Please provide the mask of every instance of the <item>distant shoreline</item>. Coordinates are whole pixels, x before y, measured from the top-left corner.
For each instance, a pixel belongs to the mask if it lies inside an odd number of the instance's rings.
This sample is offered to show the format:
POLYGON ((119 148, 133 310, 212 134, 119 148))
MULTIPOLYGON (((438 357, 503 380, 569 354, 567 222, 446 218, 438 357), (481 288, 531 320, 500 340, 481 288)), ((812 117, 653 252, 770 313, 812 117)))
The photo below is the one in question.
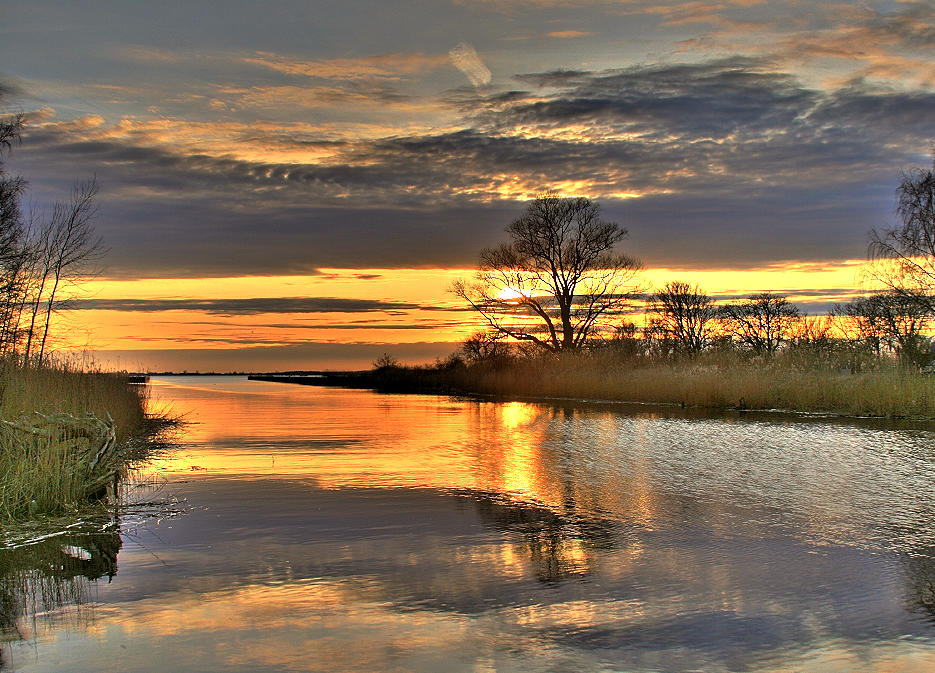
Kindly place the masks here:
POLYGON ((928 393, 933 383, 932 375, 896 370, 874 371, 854 374, 830 371, 799 371, 756 362, 733 362, 704 366, 691 362, 635 367, 576 358, 545 365, 515 364, 505 367, 385 367, 366 371, 318 372, 311 374, 272 373, 248 375, 249 380, 291 384, 373 390, 390 393, 435 394, 514 400, 650 406, 729 412, 763 412, 818 416, 935 421, 935 395, 928 393))

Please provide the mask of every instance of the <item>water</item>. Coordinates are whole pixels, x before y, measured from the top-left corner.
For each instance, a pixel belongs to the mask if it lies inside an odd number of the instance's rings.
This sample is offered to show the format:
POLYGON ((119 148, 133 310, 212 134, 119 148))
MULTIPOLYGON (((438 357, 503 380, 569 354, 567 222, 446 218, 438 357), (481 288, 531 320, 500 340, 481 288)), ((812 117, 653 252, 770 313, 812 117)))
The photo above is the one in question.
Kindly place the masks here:
POLYGON ((154 395, 191 416, 177 449, 153 461, 152 478, 130 494, 132 505, 113 521, 89 522, 63 536, 0 553, 3 663, 18 671, 856 671, 929 671, 935 669, 935 429, 877 423, 746 414, 714 415, 660 409, 488 402, 251 382, 233 377, 169 377, 152 381, 154 395))

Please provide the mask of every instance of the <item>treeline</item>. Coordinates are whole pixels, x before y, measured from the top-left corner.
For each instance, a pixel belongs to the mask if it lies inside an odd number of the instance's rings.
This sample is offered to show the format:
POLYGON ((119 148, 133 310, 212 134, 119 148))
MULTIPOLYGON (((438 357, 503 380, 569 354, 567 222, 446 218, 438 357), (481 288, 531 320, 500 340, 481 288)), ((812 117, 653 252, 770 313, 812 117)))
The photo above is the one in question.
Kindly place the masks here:
MULTIPOLYGON (((754 294, 741 301, 719 305, 699 287, 676 281, 669 283, 650 298, 645 326, 642 330, 643 350, 660 357, 673 357, 697 355, 708 350, 733 351, 769 358, 786 349, 810 355, 819 363, 836 364, 858 371, 871 365, 874 359, 896 362, 906 367, 923 367, 929 364, 931 339, 926 335, 930 316, 920 304, 892 291, 879 292, 835 307, 825 316, 807 316, 784 296, 768 292, 754 294)), ((636 331, 635 326, 626 326, 617 338, 632 337, 636 331)))
POLYGON ((77 280, 86 276, 102 249, 102 240, 95 235, 92 225, 95 209, 96 182, 93 178, 75 185, 70 201, 55 203, 49 212, 41 213, 34 207, 25 212, 22 205, 27 183, 20 177, 10 175, 4 170, 3 157, 19 141, 24 122, 21 114, 0 120, 0 357, 26 365, 41 364, 47 359, 49 330, 53 314, 66 288, 77 280))
POLYGON ((508 398, 568 398, 745 410, 765 409, 867 416, 935 418, 935 390, 932 386, 927 312, 895 291, 881 292, 840 305, 824 316, 806 316, 784 296, 768 292, 755 294, 734 302, 718 304, 699 287, 675 280, 645 298, 645 320, 622 322, 611 335, 596 333, 577 348, 552 351, 493 330, 478 332, 464 342, 456 352, 427 366, 405 367, 387 353, 376 361, 371 372, 353 381, 332 381, 334 385, 375 388, 386 391, 492 395, 508 398))
MULTIPOLYGON (((671 281, 656 292, 645 297, 645 318, 642 324, 623 320, 607 338, 596 335, 579 349, 579 353, 608 353, 622 359, 640 359, 648 362, 685 361, 706 355, 763 360, 780 356, 799 367, 811 367, 859 372, 876 367, 896 365, 912 369, 926 368, 933 362, 932 339, 928 334, 930 315, 920 305, 893 291, 876 293, 835 307, 825 315, 812 316, 802 313, 786 296, 769 292, 757 293, 739 301, 719 304, 701 288, 682 281, 671 281)), ((506 364, 514 360, 540 357, 545 354, 540 349, 509 340, 505 334, 491 330, 478 332, 464 342, 458 352, 451 356, 451 364, 506 364)))

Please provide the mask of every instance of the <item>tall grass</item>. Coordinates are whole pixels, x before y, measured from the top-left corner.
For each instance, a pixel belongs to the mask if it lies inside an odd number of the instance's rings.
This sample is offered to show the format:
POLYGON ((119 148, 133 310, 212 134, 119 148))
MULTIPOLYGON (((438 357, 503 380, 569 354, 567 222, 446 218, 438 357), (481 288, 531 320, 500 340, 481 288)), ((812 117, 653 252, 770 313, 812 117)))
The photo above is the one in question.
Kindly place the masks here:
POLYGON ((145 392, 142 387, 129 384, 126 376, 110 373, 77 371, 65 366, 25 367, 3 360, 0 364, 0 519, 16 519, 37 514, 52 514, 75 510, 88 500, 101 495, 125 466, 128 440, 142 433, 147 425, 145 392))
POLYGON ((386 388, 418 387, 418 381, 433 389, 508 396, 558 397, 648 403, 661 403, 714 408, 772 409, 857 415, 935 418, 935 376, 894 365, 883 365, 857 373, 783 356, 759 359, 732 353, 711 354, 692 359, 666 360, 647 358, 622 358, 600 351, 469 364, 441 365, 429 368, 375 372, 374 377, 383 380, 386 388))

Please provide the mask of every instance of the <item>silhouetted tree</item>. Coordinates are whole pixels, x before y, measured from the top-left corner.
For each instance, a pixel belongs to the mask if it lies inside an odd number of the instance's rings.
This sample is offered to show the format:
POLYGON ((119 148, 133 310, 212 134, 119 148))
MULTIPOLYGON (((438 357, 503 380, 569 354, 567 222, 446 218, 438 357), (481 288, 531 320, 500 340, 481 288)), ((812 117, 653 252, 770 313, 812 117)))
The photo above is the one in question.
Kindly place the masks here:
POLYGON ((618 313, 631 297, 640 263, 634 258, 612 252, 615 246, 628 232, 616 223, 600 220, 599 205, 586 198, 561 198, 551 194, 533 200, 522 216, 507 226, 510 242, 481 252, 479 270, 474 283, 456 282, 451 290, 465 300, 483 317, 494 331, 520 341, 530 342, 547 351, 566 351, 580 348, 597 332, 602 322, 618 313))
POLYGON ((22 272, 26 261, 23 248, 24 230, 20 201, 25 184, 22 178, 8 175, 3 167, 2 156, 4 152, 9 152, 13 145, 19 142, 23 126, 23 117, 19 115, 0 120, 0 352, 8 352, 14 347, 18 337, 17 298, 20 294, 23 286, 22 272))
POLYGON ((510 345, 504 341, 506 337, 503 333, 494 331, 479 331, 464 341, 459 352, 469 362, 476 363, 485 362, 489 363, 506 361, 513 355, 510 345))
POLYGON ((671 349, 677 353, 694 354, 703 350, 714 333, 718 311, 711 298, 698 287, 681 281, 671 281, 651 297, 650 312, 650 330, 653 336, 671 345, 671 349))
POLYGON ((769 291, 752 296, 741 302, 723 306, 720 311, 726 331, 740 343, 756 353, 770 355, 774 354, 788 337, 792 326, 800 317, 799 310, 783 296, 775 295, 769 291))
POLYGON ((640 337, 640 328, 633 322, 629 320, 624 320, 615 327, 610 339, 606 344, 616 355, 625 358, 631 358, 645 354, 646 339, 640 337))
MULTIPOLYGON (((95 234, 92 222, 96 209, 94 199, 97 193, 96 179, 92 178, 75 185, 71 200, 66 203, 55 203, 43 240, 46 247, 41 272, 48 285, 47 293, 38 293, 37 298, 45 303, 45 315, 37 359, 41 363, 44 357, 51 317, 62 285, 87 276, 93 270, 90 266, 104 250, 101 238, 95 234)), ((27 346, 26 359, 30 354, 27 346)))
POLYGON ((930 339, 924 335, 930 323, 931 315, 926 305, 915 298, 895 291, 891 291, 857 299, 837 309, 836 313, 848 320, 849 326, 856 337, 865 341, 879 356, 885 351, 895 353, 903 364, 921 367, 930 361, 929 350, 930 339))
POLYGON ((2 154, 9 151, 15 143, 19 142, 23 125, 23 118, 20 114, 6 119, 0 119, 0 264, 5 266, 11 257, 15 257, 19 242, 22 236, 22 223, 20 207, 20 200, 25 184, 21 177, 8 175, 3 168, 2 154))
POLYGON ((372 366, 374 370, 384 370, 394 369, 400 367, 400 361, 395 357, 388 353, 384 352, 377 359, 373 361, 372 366))

